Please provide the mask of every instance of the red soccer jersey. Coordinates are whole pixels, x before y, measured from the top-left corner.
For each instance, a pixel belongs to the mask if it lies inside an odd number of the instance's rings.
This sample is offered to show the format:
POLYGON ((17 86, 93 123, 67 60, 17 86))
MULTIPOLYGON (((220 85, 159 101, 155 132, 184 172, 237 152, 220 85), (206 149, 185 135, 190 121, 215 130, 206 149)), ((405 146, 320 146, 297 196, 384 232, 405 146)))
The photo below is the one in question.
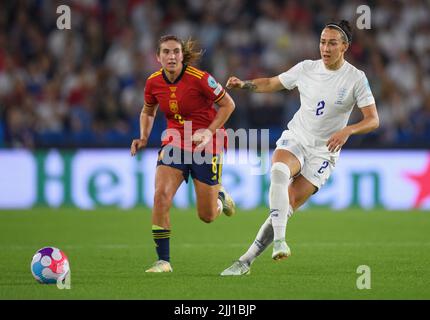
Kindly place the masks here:
MULTIPOLYGON (((192 152, 196 146, 191 143, 191 137, 194 132, 199 129, 206 129, 212 122, 216 115, 217 111, 214 106, 215 103, 222 99, 226 92, 220 84, 208 73, 195 68, 191 66, 184 65, 182 72, 174 82, 170 82, 162 69, 154 73, 147 79, 144 96, 145 104, 149 106, 159 105, 159 109, 161 109, 167 118, 167 123, 168 135, 162 139, 162 145, 170 144, 192 152), (180 134, 175 137, 170 134, 170 129, 174 129, 180 134)), ((214 134, 212 152, 216 154, 221 152, 226 146, 227 140, 223 127, 222 130, 222 135, 218 135, 218 144, 214 134)))

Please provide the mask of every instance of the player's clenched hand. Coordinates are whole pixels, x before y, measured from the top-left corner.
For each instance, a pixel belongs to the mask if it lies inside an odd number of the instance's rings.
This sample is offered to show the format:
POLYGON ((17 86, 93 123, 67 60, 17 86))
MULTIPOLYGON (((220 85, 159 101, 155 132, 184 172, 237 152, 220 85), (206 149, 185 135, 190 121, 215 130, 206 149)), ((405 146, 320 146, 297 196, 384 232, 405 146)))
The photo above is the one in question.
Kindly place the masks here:
POLYGON ((228 89, 237 88, 242 88, 243 86, 243 81, 242 81, 236 77, 233 76, 229 78, 226 84, 226 88, 228 89))
POLYGON ((193 134, 192 139, 192 141, 195 145, 196 143, 196 149, 203 149, 211 140, 213 136, 213 134, 209 129, 205 129, 203 130, 199 130, 193 134))
POLYGON ((147 140, 145 139, 135 139, 132 141, 131 148, 131 155, 134 156, 137 152, 139 150, 146 147, 147 143, 147 140))
POLYGON ((346 127, 334 133, 329 139, 326 145, 327 145, 329 151, 331 152, 335 152, 339 151, 341 147, 345 144, 351 134, 348 128, 346 127))

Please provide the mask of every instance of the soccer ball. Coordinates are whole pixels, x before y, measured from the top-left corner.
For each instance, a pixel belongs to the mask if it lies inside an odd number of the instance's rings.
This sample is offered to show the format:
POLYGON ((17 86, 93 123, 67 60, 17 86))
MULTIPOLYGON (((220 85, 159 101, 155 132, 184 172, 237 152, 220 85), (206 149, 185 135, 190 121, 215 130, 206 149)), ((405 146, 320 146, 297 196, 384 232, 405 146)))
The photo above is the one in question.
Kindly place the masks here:
POLYGON ((55 247, 44 247, 36 252, 32 259, 31 264, 31 271, 35 279, 40 283, 46 284, 50 284, 57 283, 58 278, 59 279, 63 280, 67 274, 70 270, 69 263, 66 255, 62 251, 55 247))

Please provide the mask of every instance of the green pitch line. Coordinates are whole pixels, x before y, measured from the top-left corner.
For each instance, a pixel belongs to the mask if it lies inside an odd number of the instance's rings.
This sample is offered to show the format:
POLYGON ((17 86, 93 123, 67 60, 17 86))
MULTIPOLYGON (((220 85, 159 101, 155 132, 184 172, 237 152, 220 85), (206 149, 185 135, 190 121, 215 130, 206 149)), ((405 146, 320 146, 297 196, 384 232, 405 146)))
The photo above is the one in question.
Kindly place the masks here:
POLYGON ((213 224, 205 224, 198 219, 195 210, 172 210, 171 256, 174 272, 170 274, 148 274, 143 272, 156 258, 151 232, 150 210, 146 209, 124 211, 113 209, 100 209, 93 211, 81 211, 74 209, 36 209, 24 211, 0 211, 0 299, 430 299, 430 214, 426 212, 400 212, 351 210, 335 212, 324 209, 297 212, 290 220, 287 229, 287 240, 293 255, 285 261, 271 261, 271 247, 253 264, 251 275, 237 278, 225 278, 218 275, 244 252, 253 240, 260 225, 265 219, 268 211, 264 208, 251 211, 240 211, 232 218, 221 216, 213 224), (71 290, 59 290, 56 286, 39 285, 32 277, 30 270, 30 259, 38 249, 47 245, 59 247, 69 256, 71 271, 71 290), (371 289, 357 290, 356 282, 359 275, 356 271, 361 264, 370 267, 371 289))

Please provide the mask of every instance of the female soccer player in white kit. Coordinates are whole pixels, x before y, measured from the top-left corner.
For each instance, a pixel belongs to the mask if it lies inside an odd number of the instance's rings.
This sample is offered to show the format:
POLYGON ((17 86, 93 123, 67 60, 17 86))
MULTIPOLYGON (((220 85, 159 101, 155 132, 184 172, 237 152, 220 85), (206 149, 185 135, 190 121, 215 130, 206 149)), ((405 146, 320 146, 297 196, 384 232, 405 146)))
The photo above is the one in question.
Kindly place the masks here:
POLYGON ((291 252, 285 240, 286 227, 288 219, 293 213, 299 207, 326 182, 333 170, 342 147, 351 134, 364 134, 376 129, 380 125, 374 98, 365 74, 346 61, 344 55, 351 42, 351 29, 347 21, 343 20, 338 23, 328 23, 322 31, 320 39, 321 60, 306 60, 299 63, 289 70, 275 77, 242 81, 235 77, 230 77, 227 83, 227 88, 247 89, 256 92, 273 92, 285 89, 291 90, 297 87, 300 93, 301 106, 277 142, 277 146, 272 158, 271 179, 269 194, 270 215, 260 228, 255 240, 246 253, 220 274, 223 276, 249 274, 251 263, 274 241, 272 257, 275 261, 289 257, 291 252), (355 104, 361 110, 364 119, 355 124, 347 125, 349 117, 355 104))

